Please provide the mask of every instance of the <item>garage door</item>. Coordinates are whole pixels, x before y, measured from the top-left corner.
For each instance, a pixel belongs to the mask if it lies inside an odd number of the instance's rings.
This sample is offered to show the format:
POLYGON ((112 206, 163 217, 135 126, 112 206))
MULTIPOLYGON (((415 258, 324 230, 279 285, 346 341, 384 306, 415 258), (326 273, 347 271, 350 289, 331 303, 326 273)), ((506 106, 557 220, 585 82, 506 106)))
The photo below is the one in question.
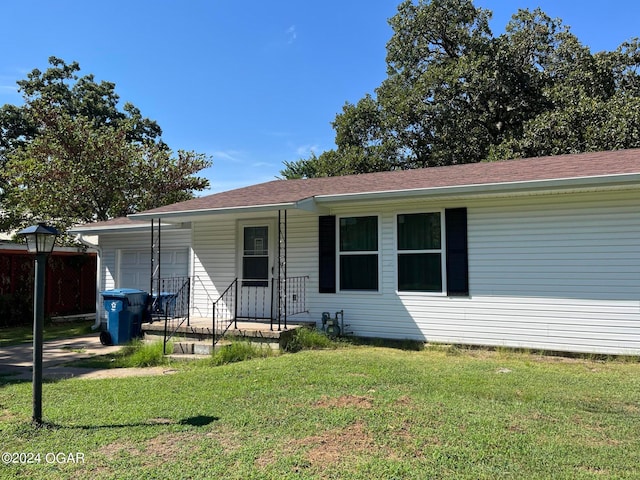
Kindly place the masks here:
MULTIPOLYGON (((150 287, 151 266, 149 249, 142 250, 121 250, 120 253, 119 277, 118 288, 133 288, 148 291, 150 287)), ((171 248, 161 250, 161 275, 163 278, 179 276, 183 277, 188 276, 189 262, 189 248, 171 248)))

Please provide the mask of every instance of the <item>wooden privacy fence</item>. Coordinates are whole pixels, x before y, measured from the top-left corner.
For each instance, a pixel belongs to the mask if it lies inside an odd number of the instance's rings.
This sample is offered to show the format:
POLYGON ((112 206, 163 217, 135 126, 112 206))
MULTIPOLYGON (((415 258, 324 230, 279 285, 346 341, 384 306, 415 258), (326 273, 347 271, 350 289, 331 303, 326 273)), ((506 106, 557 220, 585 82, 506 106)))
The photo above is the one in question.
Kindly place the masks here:
MULTIPOLYGON (((96 292, 96 272, 97 258, 95 253, 69 252, 59 252, 55 251, 48 259, 46 274, 45 299, 45 315, 49 317, 53 316, 78 314, 95 312, 96 292)), ((33 321, 34 257, 23 250, 4 250, 0 251, 0 327, 28 324, 33 321)))

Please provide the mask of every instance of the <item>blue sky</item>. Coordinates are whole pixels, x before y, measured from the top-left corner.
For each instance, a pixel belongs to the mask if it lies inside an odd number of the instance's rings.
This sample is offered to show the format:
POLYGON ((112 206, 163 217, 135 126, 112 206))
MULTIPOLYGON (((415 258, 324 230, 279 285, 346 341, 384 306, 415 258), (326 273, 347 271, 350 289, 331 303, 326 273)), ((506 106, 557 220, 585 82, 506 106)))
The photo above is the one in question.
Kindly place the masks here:
MULTIPOLYGON (((0 104, 22 102, 14 84, 34 68, 46 69, 49 55, 80 63, 82 74, 94 73, 96 80, 114 81, 122 102, 129 100, 163 128, 163 138, 174 150, 185 149, 212 155, 214 166, 201 173, 211 180, 211 193, 274 179, 283 167, 283 161, 293 161, 334 147, 334 133, 331 123, 346 101, 354 103, 381 84, 386 76, 385 46, 392 33, 386 20, 395 14, 399 0, 325 0, 319 3, 294 0, 255 1, 211 0, 131 0, 89 1, 1 0, 0 5, 0 104)), ((640 35, 640 3, 636 0, 537 0, 476 0, 475 5, 493 10, 492 30, 498 36, 516 9, 541 7, 549 16, 561 18, 592 51, 613 50, 624 41, 640 35)))

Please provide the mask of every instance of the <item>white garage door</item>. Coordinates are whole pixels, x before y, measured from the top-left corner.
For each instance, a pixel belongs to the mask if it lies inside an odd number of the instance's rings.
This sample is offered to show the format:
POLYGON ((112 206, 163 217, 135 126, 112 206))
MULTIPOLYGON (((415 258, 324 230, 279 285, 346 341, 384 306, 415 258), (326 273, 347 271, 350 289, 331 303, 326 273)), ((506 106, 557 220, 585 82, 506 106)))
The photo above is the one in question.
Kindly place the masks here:
MULTIPOLYGON (((121 250, 120 252, 118 288, 133 288, 148 291, 150 287, 151 264, 150 260, 151 256, 149 248, 144 250, 121 250)), ((168 248, 161 251, 161 275, 163 278, 179 276, 184 277, 188 276, 189 262, 189 252, 188 248, 168 248)))

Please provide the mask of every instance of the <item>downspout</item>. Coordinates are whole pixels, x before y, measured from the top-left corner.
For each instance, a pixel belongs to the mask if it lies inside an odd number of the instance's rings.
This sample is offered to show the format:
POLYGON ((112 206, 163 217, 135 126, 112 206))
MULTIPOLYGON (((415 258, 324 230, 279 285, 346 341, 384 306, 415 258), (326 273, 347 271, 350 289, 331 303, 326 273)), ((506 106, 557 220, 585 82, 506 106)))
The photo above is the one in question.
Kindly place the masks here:
POLYGON ((96 274, 96 304, 95 323, 91 326, 92 330, 99 330, 102 324, 101 311, 100 291, 102 291, 102 274, 101 270, 102 254, 103 254, 102 249, 98 244, 94 244, 83 238, 82 234, 78 234, 75 239, 83 245, 97 251, 96 274))

